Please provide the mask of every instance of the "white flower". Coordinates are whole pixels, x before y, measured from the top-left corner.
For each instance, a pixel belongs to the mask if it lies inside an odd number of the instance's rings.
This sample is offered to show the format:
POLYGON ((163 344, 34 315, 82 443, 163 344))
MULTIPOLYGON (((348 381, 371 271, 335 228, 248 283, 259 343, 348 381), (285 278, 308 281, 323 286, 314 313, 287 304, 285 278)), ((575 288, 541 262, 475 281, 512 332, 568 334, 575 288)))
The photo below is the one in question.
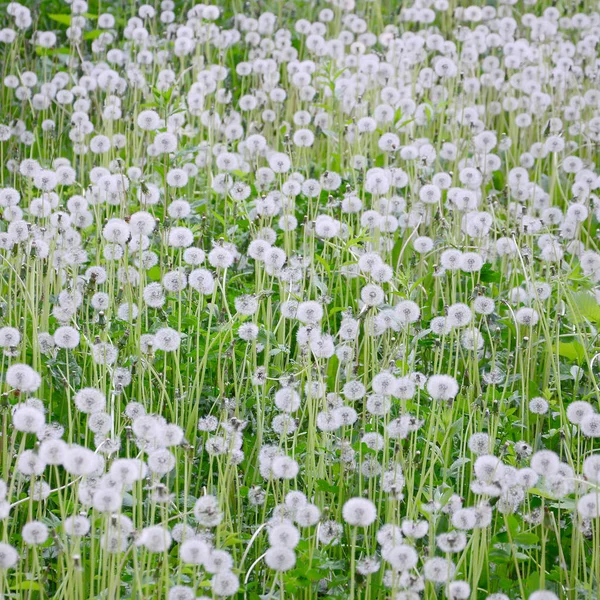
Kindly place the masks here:
POLYGON ((361 527, 367 527, 374 522, 377 517, 377 511, 375 505, 369 500, 365 498, 353 498, 345 502, 343 506, 342 512, 344 520, 350 525, 361 527))

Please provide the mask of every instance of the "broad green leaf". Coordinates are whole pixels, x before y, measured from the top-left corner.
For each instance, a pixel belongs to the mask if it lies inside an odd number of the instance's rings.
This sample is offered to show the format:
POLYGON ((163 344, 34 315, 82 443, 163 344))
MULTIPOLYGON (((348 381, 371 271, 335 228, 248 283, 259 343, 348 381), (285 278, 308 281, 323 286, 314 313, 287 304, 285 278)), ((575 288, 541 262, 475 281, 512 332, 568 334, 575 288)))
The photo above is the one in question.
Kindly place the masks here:
POLYGON ((600 307, 593 295, 587 292, 578 292, 572 295, 572 301, 569 305, 570 311, 570 317, 573 322, 578 323, 589 321, 593 323, 600 323, 600 307))
POLYGON ((61 14, 49 14, 48 16, 50 19, 62 24, 69 26, 71 25, 71 15, 61 14))

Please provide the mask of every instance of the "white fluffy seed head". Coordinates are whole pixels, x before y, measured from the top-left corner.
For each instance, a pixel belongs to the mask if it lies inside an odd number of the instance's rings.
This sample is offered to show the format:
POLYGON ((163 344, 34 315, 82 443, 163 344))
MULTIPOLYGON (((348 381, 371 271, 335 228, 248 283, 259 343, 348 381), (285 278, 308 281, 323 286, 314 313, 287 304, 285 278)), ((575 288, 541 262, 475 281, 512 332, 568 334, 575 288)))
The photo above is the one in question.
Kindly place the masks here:
POLYGON ((350 525, 360 527, 367 527, 373 523, 377 517, 377 511, 375 505, 369 500, 365 498, 353 498, 345 502, 342 510, 342 514, 345 521, 350 525))

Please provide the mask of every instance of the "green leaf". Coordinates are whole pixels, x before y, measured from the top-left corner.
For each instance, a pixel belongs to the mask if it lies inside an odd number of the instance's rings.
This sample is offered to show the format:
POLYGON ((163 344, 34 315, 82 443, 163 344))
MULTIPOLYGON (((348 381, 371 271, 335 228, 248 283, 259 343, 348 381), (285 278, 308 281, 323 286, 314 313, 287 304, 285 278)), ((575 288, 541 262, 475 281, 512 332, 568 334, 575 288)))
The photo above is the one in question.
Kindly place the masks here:
POLYGON ((523 532, 518 534, 514 539, 514 543, 519 546, 531 546, 536 545, 539 541, 538 536, 532 533, 523 532))
POLYGON ((536 570, 530 574, 527 578, 526 583, 526 593, 532 593, 540 588, 540 572, 536 570))
POLYGON ((331 268, 328 262, 321 257, 318 253, 314 253, 314 257, 317 261, 325 270, 329 275, 331 268))
POLYGON ((100 30, 93 30, 83 34, 84 41, 85 40, 94 40, 98 38, 103 32, 100 30))
POLYGON ((497 564, 508 564, 511 560, 511 555, 506 551, 502 549, 496 548, 489 552, 488 556, 490 561, 497 564))
POLYGON ((314 568, 310 568, 312 569, 308 569, 304 575, 310 580, 315 582, 320 580, 322 578, 322 574, 316 569, 314 568))
POLYGON ((50 19, 62 24, 69 26, 71 25, 71 15, 63 14, 49 14, 48 16, 50 19))
POLYGON ((442 506, 445 506, 450 498, 453 494, 454 492, 453 488, 449 488, 444 491, 444 492, 439 498, 438 500, 442 506))
POLYGON ((216 218, 223 226, 225 229, 226 225, 224 218, 218 213, 218 212, 210 210, 212 211, 210 211, 212 215, 212 216, 216 218))
POLYGON ((520 531, 520 527, 519 522, 516 517, 512 516, 514 515, 509 515, 506 519, 507 525, 512 537, 514 538, 518 533, 520 531))
POLYGON ((38 56, 50 56, 69 55, 70 51, 69 48, 44 48, 40 46, 36 46, 35 51, 38 56))
POLYGON ((578 323, 589 321, 595 323, 600 323, 600 308, 594 296, 587 292, 578 292, 572 295, 572 303, 569 304, 571 321, 578 323))
POLYGON ((458 476, 461 469, 463 467, 471 461, 471 459, 464 457, 460 457, 455 460, 452 465, 448 468, 446 472, 447 476, 454 478, 458 476))
POLYGON ((505 183, 504 177, 503 173, 499 170, 494 172, 492 176, 492 179, 494 187, 497 190, 503 190, 505 183))
POLYGON ((554 350, 557 351, 560 356, 567 358, 572 361, 582 362, 585 356, 585 351, 581 343, 577 341, 570 342, 558 342, 558 348, 554 347, 554 350))
POLYGON ((550 500, 555 500, 555 498, 547 492, 538 488, 530 488, 527 493, 537 496, 550 500))
POLYGON ((161 271, 160 267, 156 266, 153 266, 148 272, 148 278, 152 281, 157 282, 155 281, 160 281, 161 277, 161 271))
POLYGON ((16 589, 23 590, 34 590, 38 591, 41 589, 39 584, 37 581, 31 580, 27 580, 19 583, 16 589))
POLYGON ((319 479, 317 482, 317 489, 320 491, 336 494, 339 492, 339 486, 333 485, 323 479, 319 479))
POLYGON ((461 416, 461 418, 457 419, 450 427, 447 434, 450 437, 452 437, 461 433, 462 433, 463 429, 464 420, 461 416))
POLYGON ((480 272, 480 281, 487 283, 499 283, 501 278, 500 272, 493 270, 490 263, 485 263, 482 268, 480 272))
POLYGON ((323 133, 328 137, 329 137, 334 140, 333 141, 337 142, 340 140, 339 139, 336 133, 333 131, 329 129, 322 129, 323 133))

